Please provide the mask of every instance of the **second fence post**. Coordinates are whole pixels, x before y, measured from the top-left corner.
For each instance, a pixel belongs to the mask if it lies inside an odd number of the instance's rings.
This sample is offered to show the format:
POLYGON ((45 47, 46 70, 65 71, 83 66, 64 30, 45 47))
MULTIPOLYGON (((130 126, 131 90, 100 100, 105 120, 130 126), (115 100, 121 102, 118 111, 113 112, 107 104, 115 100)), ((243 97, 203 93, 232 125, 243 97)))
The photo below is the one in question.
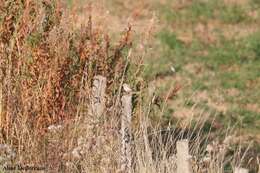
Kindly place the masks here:
POLYGON ((236 167, 234 173, 248 173, 249 172, 248 169, 236 167))
POLYGON ((177 173, 192 173, 192 170, 190 162, 191 156, 189 154, 189 141, 187 140, 179 140, 181 141, 177 141, 177 173))
POLYGON ((122 106, 121 125, 121 155, 122 153, 121 160, 121 171, 125 173, 131 173, 132 166, 132 162, 131 143, 131 130, 132 110, 132 91, 128 85, 124 84, 123 87, 124 93, 121 99, 122 106))
POLYGON ((93 115, 95 119, 100 119, 100 118, 104 112, 105 108, 105 97, 106 85, 106 81, 107 81, 105 77, 98 75, 99 76, 95 76, 94 79, 92 89, 91 106, 91 111, 92 117, 93 115))

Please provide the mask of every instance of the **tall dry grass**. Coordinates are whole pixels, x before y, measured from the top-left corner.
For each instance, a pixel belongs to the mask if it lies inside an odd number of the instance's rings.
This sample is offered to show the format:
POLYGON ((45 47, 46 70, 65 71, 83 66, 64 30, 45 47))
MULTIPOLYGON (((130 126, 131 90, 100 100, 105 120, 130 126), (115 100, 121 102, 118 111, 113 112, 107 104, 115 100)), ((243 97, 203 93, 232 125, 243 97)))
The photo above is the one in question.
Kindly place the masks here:
POLYGON ((130 24, 122 33, 117 33, 122 38, 116 43, 112 42, 104 25, 102 30, 94 25, 91 15, 84 20, 78 15, 78 11, 86 11, 91 14, 92 6, 76 7, 69 11, 60 1, 48 0, 39 1, 25 0, 8 0, 0 2, 0 75, 1 79, 0 92, 0 117, 1 135, 0 139, 2 151, 0 160, 2 166, 19 164, 45 167, 45 172, 120 172, 120 142, 119 123, 121 111, 120 104, 120 98, 122 94, 122 85, 125 81, 130 84, 134 92, 133 111, 133 171, 138 172, 174 172, 176 168, 175 144, 177 139, 189 138, 192 144, 191 152, 194 156, 193 163, 195 172, 224 172, 224 168, 231 167, 230 160, 234 158, 234 153, 240 154, 235 151, 231 154, 227 144, 211 143, 210 134, 206 135, 201 132, 205 123, 199 123, 194 127, 177 130, 164 127, 153 122, 149 117, 159 112, 154 111, 155 103, 155 94, 150 92, 141 76, 143 66, 142 61, 145 55, 145 47, 152 27, 148 23, 148 28, 143 40, 142 49, 136 48, 132 43, 132 28, 130 24), (89 116, 89 109, 91 101, 91 89, 93 80, 96 75, 106 76, 107 82, 105 112, 94 124, 89 116))
MULTIPOLYGON (((131 27, 129 26, 126 31, 122 33, 121 40, 115 45, 111 45, 108 33, 103 33, 93 27, 91 16, 86 21, 82 21, 81 28, 74 27, 77 16, 66 10, 59 1, 23 1, 9 0, 1 3, 1 74, 1 128, 2 142, 7 142, 18 147, 18 152, 24 152, 24 158, 19 158, 24 162, 33 158, 36 151, 40 152, 35 161, 42 162, 45 154, 41 151, 45 146, 44 141, 46 133, 47 127, 53 124, 68 123, 77 117, 86 114, 89 100, 89 93, 93 77, 98 74, 106 77, 108 81, 107 96, 107 104, 111 107, 114 103, 113 93, 116 93, 123 73, 125 64, 124 51, 131 47, 131 27)), ((86 7, 85 10, 91 10, 91 7, 86 7)))

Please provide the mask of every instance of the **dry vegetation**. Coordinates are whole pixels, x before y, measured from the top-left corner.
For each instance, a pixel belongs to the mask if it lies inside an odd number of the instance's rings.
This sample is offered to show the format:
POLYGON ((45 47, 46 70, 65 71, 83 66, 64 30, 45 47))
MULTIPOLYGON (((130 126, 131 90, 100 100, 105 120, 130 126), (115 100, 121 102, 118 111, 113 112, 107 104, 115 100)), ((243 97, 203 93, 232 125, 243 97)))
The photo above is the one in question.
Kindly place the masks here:
MULTIPOLYGON (((121 80, 125 80, 122 76, 126 65, 123 51, 129 48, 131 44, 131 26, 128 27, 117 45, 111 45, 109 37, 107 33, 103 33, 93 27, 91 16, 78 27, 74 27, 74 22, 79 17, 63 8, 61 3, 54 1, 44 1, 40 2, 28 1, 10 1, 1 2, 1 88, 2 92, 1 117, 1 139, 2 143, 8 143, 17 146, 17 150, 19 154, 19 162, 24 163, 30 162, 33 158, 34 163, 44 163, 45 152, 51 153, 54 152, 46 148, 46 131, 49 126, 55 124, 62 124, 65 126, 73 122, 77 118, 86 114, 89 100, 89 93, 93 77, 98 74, 106 77, 108 81, 107 98, 107 104, 110 108, 115 104, 114 96, 117 91, 121 80)), ((90 10, 91 7, 86 7, 85 10, 90 10)), ((107 117, 111 114, 107 112, 107 117)))
POLYGON ((74 6, 69 9, 61 1, 47 0, 40 1, 24 0, 7 0, 0 3, 0 100, 0 124, 1 128, 0 145, 0 163, 1 167, 8 165, 28 165, 44 167, 46 172, 118 172, 120 168, 120 135, 119 131, 120 107, 120 98, 122 94, 122 83, 129 83, 134 92, 133 107, 133 162, 135 172, 172 172, 176 170, 175 144, 178 139, 187 138, 191 141, 191 153, 194 157, 192 162, 194 171, 199 173, 206 172, 211 173, 229 171, 236 166, 249 165, 252 170, 256 172, 257 167, 255 155, 249 157, 245 157, 249 147, 241 147, 239 139, 230 137, 230 130, 225 130, 222 134, 222 141, 211 132, 215 120, 207 119, 203 113, 198 117, 192 117, 184 123, 180 122, 165 121, 162 116, 165 112, 166 103, 178 93, 180 87, 176 86, 172 87, 166 95, 157 96, 153 88, 148 85, 143 77, 144 59, 151 44, 151 39, 156 21, 154 15, 142 25, 134 20, 141 16, 138 7, 129 20, 129 24, 121 32, 117 30, 111 31, 116 25, 116 21, 109 22, 105 19, 118 20, 94 5, 74 6), (89 114, 91 99, 92 83, 95 75, 101 75, 107 78, 106 101, 106 109, 102 116, 98 119, 89 114), (236 146, 230 148, 231 144, 236 146))

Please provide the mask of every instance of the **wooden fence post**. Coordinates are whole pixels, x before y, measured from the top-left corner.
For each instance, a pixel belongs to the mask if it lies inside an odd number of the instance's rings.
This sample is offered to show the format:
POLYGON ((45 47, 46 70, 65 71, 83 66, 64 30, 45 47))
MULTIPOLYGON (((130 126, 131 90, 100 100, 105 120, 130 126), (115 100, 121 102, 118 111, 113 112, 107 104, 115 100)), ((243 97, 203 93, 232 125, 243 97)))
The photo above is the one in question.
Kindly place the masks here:
POLYGON ((105 98, 106 82, 106 78, 102 76, 98 75, 99 76, 95 76, 94 79, 92 89, 91 107, 91 114, 95 116, 98 120, 104 112, 105 108, 105 98))
POLYGON ((177 173, 192 173, 191 163, 190 162, 191 156, 189 154, 189 141, 187 140, 179 140, 181 141, 177 141, 177 173))
POLYGON ((244 168, 235 167, 235 169, 234 173, 249 173, 249 170, 244 168))
MULTIPOLYGON (((106 85, 106 81, 107 81, 105 77, 98 75, 96 76, 94 76, 94 80, 93 81, 91 94, 90 99, 90 103, 88 111, 88 116, 85 120, 87 125, 88 131, 88 137, 90 141, 96 139, 98 134, 96 133, 102 128, 99 128, 100 123, 103 113, 104 115, 105 109, 105 97, 106 85)), ((92 143, 94 142, 89 142, 92 143)))
POLYGON ((121 153, 121 171, 125 173, 131 173, 132 166, 132 162, 131 143, 131 129, 132 109, 132 91, 128 85, 124 84, 123 86, 124 94, 121 99, 122 106, 121 125, 121 140, 122 144, 121 153))

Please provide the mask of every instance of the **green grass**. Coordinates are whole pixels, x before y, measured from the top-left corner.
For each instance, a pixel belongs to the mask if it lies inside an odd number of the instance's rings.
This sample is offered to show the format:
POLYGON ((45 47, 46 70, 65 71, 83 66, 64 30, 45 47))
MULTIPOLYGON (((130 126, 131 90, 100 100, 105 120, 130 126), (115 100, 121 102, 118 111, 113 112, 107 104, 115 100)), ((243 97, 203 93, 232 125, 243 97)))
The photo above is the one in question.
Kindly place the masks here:
POLYGON ((169 48, 174 50, 175 51, 179 51, 181 54, 182 49, 183 51, 183 46, 184 46, 182 42, 181 41, 177 39, 177 37, 175 33, 172 33, 168 31, 163 31, 165 32, 160 32, 158 36, 163 44, 167 45, 169 48))
POLYGON ((213 19, 216 17, 215 14, 215 10, 219 8, 220 6, 220 4, 218 0, 212 0, 207 2, 199 1, 193 1, 191 5, 186 9, 185 10, 185 18, 191 20, 191 22, 201 21, 210 20, 208 19, 213 19))
POLYGON ((249 129, 251 128, 252 129, 260 130, 260 113, 257 113, 255 112, 242 109, 239 109, 238 115, 242 115, 242 126, 243 126, 249 129), (252 128, 253 127, 255 128, 252 128))
MULTIPOLYGON (((258 88, 260 88, 260 29, 256 32, 240 37, 226 38, 221 26, 217 26, 218 36, 216 41, 208 44, 198 39, 195 32, 191 44, 186 44, 181 41, 178 34, 182 30, 193 30, 197 23, 201 22, 206 23, 215 20, 219 21, 223 26, 227 25, 231 25, 239 27, 243 25, 253 25, 254 21, 247 15, 250 10, 257 8, 258 1, 253 1, 245 7, 232 4, 228 5, 224 4, 223 1, 213 0, 208 2, 200 1, 194 1, 183 8, 178 10, 174 9, 169 5, 161 5, 159 8, 159 16, 166 24, 163 25, 162 29, 157 35, 157 39, 160 41, 162 50, 160 55, 152 59, 147 61, 146 76, 151 79, 160 74, 165 76, 169 74, 170 66, 176 67, 176 75, 184 80, 189 79, 192 84, 183 90, 183 95, 188 95, 198 91, 207 91, 207 93, 213 93, 214 90, 218 89, 223 100, 223 104, 228 104, 227 112, 221 112, 217 113, 224 116, 228 121, 220 121, 226 125, 231 122, 241 124, 240 128, 246 131, 250 130, 255 132, 259 132, 259 112, 245 108, 249 104, 257 104, 260 108, 259 100, 260 96, 260 92, 258 88), (199 64, 202 68, 202 72, 195 73, 190 69, 184 67, 190 64, 199 64), (228 95, 227 92, 233 89, 237 90, 238 94, 237 96, 228 95), (188 24, 178 27, 180 23, 188 24), (204 55, 197 52, 206 52, 204 55)), ((215 110, 205 103, 200 103, 202 109, 208 108, 210 110, 215 110)), ((209 94, 210 100, 218 100, 219 95, 209 94)), ((160 81, 161 88, 164 88, 164 82, 160 81)), ((181 96, 176 99, 183 99, 181 96)), ((188 104, 186 106, 191 107, 188 104)))
POLYGON ((245 9, 244 10, 241 6, 237 5, 232 5, 234 6, 224 7, 222 11, 221 9, 219 13, 219 18, 225 23, 231 24, 235 24, 248 20, 248 19, 245 9))
POLYGON ((247 10, 241 6, 237 5, 232 5, 228 6, 223 4, 225 3, 221 0, 216 0, 206 1, 208 2, 198 0, 196 1, 191 2, 193 3, 187 5, 186 8, 182 9, 178 11, 175 10, 169 6, 161 6, 159 9, 162 15, 165 20, 170 22, 178 20, 183 22, 187 22, 187 18, 191 23, 195 23, 201 21, 207 22, 205 21, 216 19, 220 19, 222 22, 230 24, 236 24, 250 19, 247 15, 247 10))

